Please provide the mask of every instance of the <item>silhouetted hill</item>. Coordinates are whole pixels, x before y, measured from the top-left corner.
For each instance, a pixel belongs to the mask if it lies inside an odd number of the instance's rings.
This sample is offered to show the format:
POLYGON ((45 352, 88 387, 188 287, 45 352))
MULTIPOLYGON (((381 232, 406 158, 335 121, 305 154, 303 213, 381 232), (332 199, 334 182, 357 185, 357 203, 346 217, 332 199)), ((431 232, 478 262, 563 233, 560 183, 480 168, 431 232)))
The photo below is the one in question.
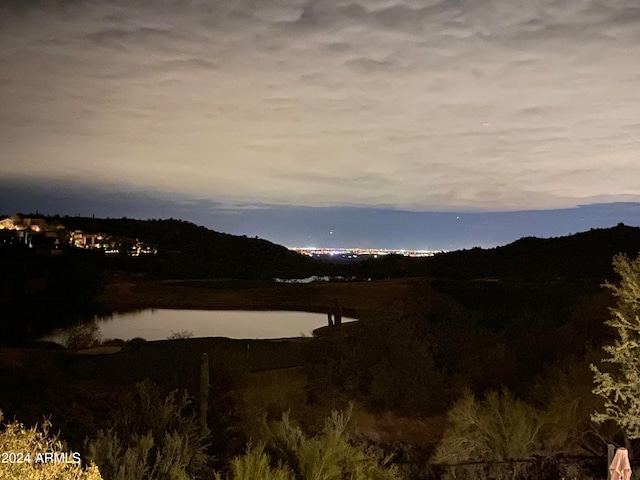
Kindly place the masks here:
POLYGON ((454 252, 432 258, 428 265, 430 274, 438 277, 449 276, 460 276, 468 278, 497 277, 516 277, 527 280, 546 280, 562 278, 573 279, 597 278, 601 281, 612 277, 612 258, 622 252, 635 259, 640 251, 640 228, 621 225, 604 229, 596 229, 567 236, 544 239, 531 237, 523 238, 505 246, 487 250, 477 249, 454 252))
POLYGON ((103 232, 112 235, 132 238, 157 246, 159 253, 155 255, 147 255, 135 258, 121 257, 104 259, 110 262, 108 267, 151 274, 164 278, 226 278, 263 279, 275 277, 302 277, 323 272, 324 265, 308 257, 290 251, 284 247, 262 239, 239 236, 213 231, 186 221, 171 219, 166 220, 107 219, 80 217, 59 217, 54 220, 61 223, 69 230, 79 230, 96 233, 103 232))
POLYGON ((427 276, 432 278, 466 280, 476 279, 509 278, 530 281, 544 281, 562 279, 595 279, 599 282, 613 277, 612 258, 619 253, 625 253, 634 259, 640 252, 640 228, 621 225, 612 228, 596 229, 563 237, 545 238, 526 237, 507 245, 490 249, 476 248, 445 253, 427 258, 412 258, 393 256, 364 262, 356 267, 359 275, 377 278, 389 276, 427 276))

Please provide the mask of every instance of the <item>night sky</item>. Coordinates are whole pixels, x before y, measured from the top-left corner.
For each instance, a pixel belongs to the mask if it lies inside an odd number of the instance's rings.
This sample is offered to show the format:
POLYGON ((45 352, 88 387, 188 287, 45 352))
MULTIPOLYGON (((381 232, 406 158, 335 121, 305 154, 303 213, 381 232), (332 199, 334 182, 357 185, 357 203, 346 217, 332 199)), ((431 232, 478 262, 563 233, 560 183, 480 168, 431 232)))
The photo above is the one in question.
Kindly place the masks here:
POLYGON ((228 0, 0 0, 0 213, 32 212, 142 218, 183 218, 220 231, 266 238, 289 246, 344 246, 447 249, 501 245, 526 235, 553 236, 618 224, 640 225, 640 4, 635 0, 228 0))

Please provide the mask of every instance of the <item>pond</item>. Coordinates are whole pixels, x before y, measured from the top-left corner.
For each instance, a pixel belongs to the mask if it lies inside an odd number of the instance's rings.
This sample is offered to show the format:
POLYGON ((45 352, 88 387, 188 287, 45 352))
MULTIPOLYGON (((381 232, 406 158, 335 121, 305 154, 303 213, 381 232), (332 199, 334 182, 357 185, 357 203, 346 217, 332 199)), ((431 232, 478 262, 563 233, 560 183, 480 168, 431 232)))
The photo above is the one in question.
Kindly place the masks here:
MULTIPOLYGON (((327 314, 289 311, 190 310, 149 309, 139 311, 115 314, 109 317, 96 317, 88 326, 93 327, 93 333, 98 340, 117 339, 128 340, 139 337, 149 340, 162 340, 174 335, 183 335, 197 337, 225 337, 237 339, 262 339, 310 336, 314 329, 327 325, 327 314)), ((65 344, 68 329, 55 331, 43 339, 65 344)), ((356 320, 342 317, 343 324, 356 320)))

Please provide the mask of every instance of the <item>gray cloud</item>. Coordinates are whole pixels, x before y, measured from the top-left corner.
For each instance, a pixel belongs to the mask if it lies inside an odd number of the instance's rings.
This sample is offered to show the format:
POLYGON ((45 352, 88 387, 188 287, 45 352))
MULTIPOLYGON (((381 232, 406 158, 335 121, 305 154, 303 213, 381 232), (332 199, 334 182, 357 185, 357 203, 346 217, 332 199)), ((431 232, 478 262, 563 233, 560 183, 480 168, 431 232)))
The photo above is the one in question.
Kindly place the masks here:
POLYGON ((103 45, 111 41, 136 42, 143 40, 147 40, 152 41, 160 37, 171 36, 171 29, 148 27, 141 27, 133 30, 128 30, 120 28, 115 28, 87 33, 86 38, 98 44, 103 45))
POLYGON ((379 60, 368 58, 357 58, 349 60, 345 63, 348 67, 352 67, 356 70, 363 73, 368 73, 378 71, 388 72, 393 71, 397 68, 392 61, 388 60, 379 60))
POLYGON ((640 62, 640 9, 634 0, 563 0, 371 0, 359 3, 339 0, 223 0, 155 1, 86 0, 75 2, 33 2, 0 6, 0 76, 2 113, 0 174, 25 173, 118 182, 169 192, 188 191, 203 197, 214 193, 243 202, 315 205, 379 205, 431 209, 469 208, 502 209, 570 207, 590 198, 640 197, 637 162, 640 62))

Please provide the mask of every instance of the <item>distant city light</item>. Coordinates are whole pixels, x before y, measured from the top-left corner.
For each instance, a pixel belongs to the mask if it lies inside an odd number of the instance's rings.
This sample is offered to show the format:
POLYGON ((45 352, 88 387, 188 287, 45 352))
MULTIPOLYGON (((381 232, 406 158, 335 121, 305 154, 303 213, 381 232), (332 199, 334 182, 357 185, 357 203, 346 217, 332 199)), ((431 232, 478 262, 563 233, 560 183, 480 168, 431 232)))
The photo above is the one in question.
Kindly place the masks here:
POLYGON ((410 257, 429 257, 439 253, 444 253, 446 250, 432 250, 380 249, 358 248, 325 248, 303 247, 287 247, 289 250, 312 257, 317 256, 342 256, 348 258, 356 258, 360 256, 371 256, 375 258, 386 255, 400 255, 410 257))

